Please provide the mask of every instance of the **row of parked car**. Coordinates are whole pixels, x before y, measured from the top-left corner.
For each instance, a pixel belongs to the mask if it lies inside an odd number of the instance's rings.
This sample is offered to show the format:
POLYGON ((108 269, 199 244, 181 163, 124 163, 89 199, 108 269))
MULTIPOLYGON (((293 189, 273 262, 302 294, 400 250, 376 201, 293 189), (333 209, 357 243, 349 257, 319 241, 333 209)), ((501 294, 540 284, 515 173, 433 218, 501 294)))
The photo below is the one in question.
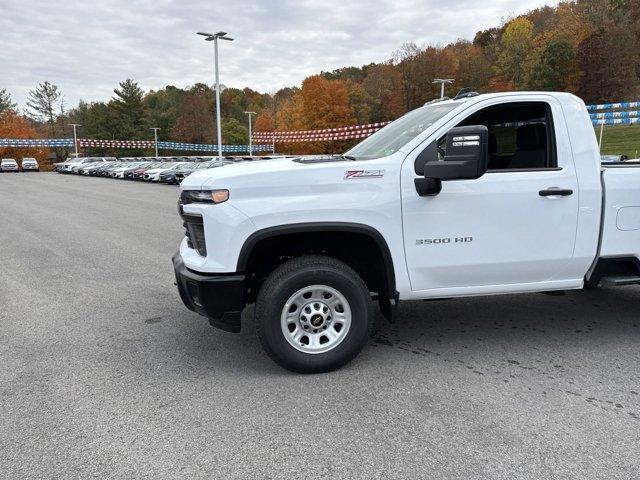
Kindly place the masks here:
POLYGON ((18 172, 39 171, 39 164, 35 158, 26 157, 22 159, 20 166, 16 160, 12 158, 3 158, 0 162, 0 173, 11 172, 18 172))
POLYGON ((130 158, 100 157, 82 157, 69 159, 64 162, 55 164, 54 168, 58 173, 106 177, 120 179, 140 180, 157 183, 161 183, 179 185, 185 177, 198 170, 217 167, 222 165, 244 161, 251 161, 276 157, 224 157, 221 161, 216 157, 134 157, 130 158))

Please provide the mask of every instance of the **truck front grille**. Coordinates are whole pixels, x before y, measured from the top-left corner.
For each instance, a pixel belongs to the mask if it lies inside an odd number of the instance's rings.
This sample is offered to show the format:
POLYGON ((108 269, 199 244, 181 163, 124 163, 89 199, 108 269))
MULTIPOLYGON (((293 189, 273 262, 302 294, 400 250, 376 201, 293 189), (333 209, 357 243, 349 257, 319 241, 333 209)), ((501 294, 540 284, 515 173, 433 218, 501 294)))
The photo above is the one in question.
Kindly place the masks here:
POLYGON ((195 249, 200 256, 206 257, 207 254, 205 238, 203 222, 202 217, 191 215, 183 215, 184 225, 186 232, 187 241, 189 248, 195 249))

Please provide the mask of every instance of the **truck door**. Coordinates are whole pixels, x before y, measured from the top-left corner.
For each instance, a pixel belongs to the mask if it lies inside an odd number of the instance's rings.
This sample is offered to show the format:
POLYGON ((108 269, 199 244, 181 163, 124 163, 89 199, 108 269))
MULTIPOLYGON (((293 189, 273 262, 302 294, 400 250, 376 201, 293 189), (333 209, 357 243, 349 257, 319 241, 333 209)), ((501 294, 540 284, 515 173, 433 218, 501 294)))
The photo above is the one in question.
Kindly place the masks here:
POLYGON ((413 291, 431 291, 433 296, 474 294, 561 288, 574 250, 578 215, 578 184, 561 107, 552 97, 537 100, 509 102, 499 98, 470 108, 464 119, 447 127, 437 135, 438 155, 443 155, 444 137, 447 128, 463 125, 486 125, 489 130, 490 156, 488 172, 477 180, 442 181, 442 191, 436 196, 421 197, 417 195, 413 180, 419 177, 425 160, 418 157, 423 149, 417 148, 404 162, 402 176, 402 208, 407 266, 413 291))

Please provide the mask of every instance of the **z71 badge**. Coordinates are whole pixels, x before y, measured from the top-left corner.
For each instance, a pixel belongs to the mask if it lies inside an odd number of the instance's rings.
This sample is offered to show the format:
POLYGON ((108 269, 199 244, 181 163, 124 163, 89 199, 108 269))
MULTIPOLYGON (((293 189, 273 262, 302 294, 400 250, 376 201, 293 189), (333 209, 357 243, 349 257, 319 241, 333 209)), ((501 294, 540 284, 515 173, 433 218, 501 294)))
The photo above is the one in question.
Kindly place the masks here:
POLYGON ((379 178, 384 176, 385 170, 350 170, 345 172, 345 179, 373 178, 379 178))

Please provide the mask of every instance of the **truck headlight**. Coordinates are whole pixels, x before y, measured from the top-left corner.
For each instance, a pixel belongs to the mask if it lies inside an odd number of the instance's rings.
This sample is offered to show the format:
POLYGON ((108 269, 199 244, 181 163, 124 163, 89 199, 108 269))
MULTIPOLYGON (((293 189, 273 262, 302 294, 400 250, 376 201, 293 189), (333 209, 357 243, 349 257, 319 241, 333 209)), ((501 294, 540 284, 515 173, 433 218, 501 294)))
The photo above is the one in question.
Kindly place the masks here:
POLYGON ((182 204, 195 203, 212 203, 217 204, 225 202, 229 199, 229 191, 226 189, 219 189, 215 190, 186 190, 181 193, 181 198, 182 204))

